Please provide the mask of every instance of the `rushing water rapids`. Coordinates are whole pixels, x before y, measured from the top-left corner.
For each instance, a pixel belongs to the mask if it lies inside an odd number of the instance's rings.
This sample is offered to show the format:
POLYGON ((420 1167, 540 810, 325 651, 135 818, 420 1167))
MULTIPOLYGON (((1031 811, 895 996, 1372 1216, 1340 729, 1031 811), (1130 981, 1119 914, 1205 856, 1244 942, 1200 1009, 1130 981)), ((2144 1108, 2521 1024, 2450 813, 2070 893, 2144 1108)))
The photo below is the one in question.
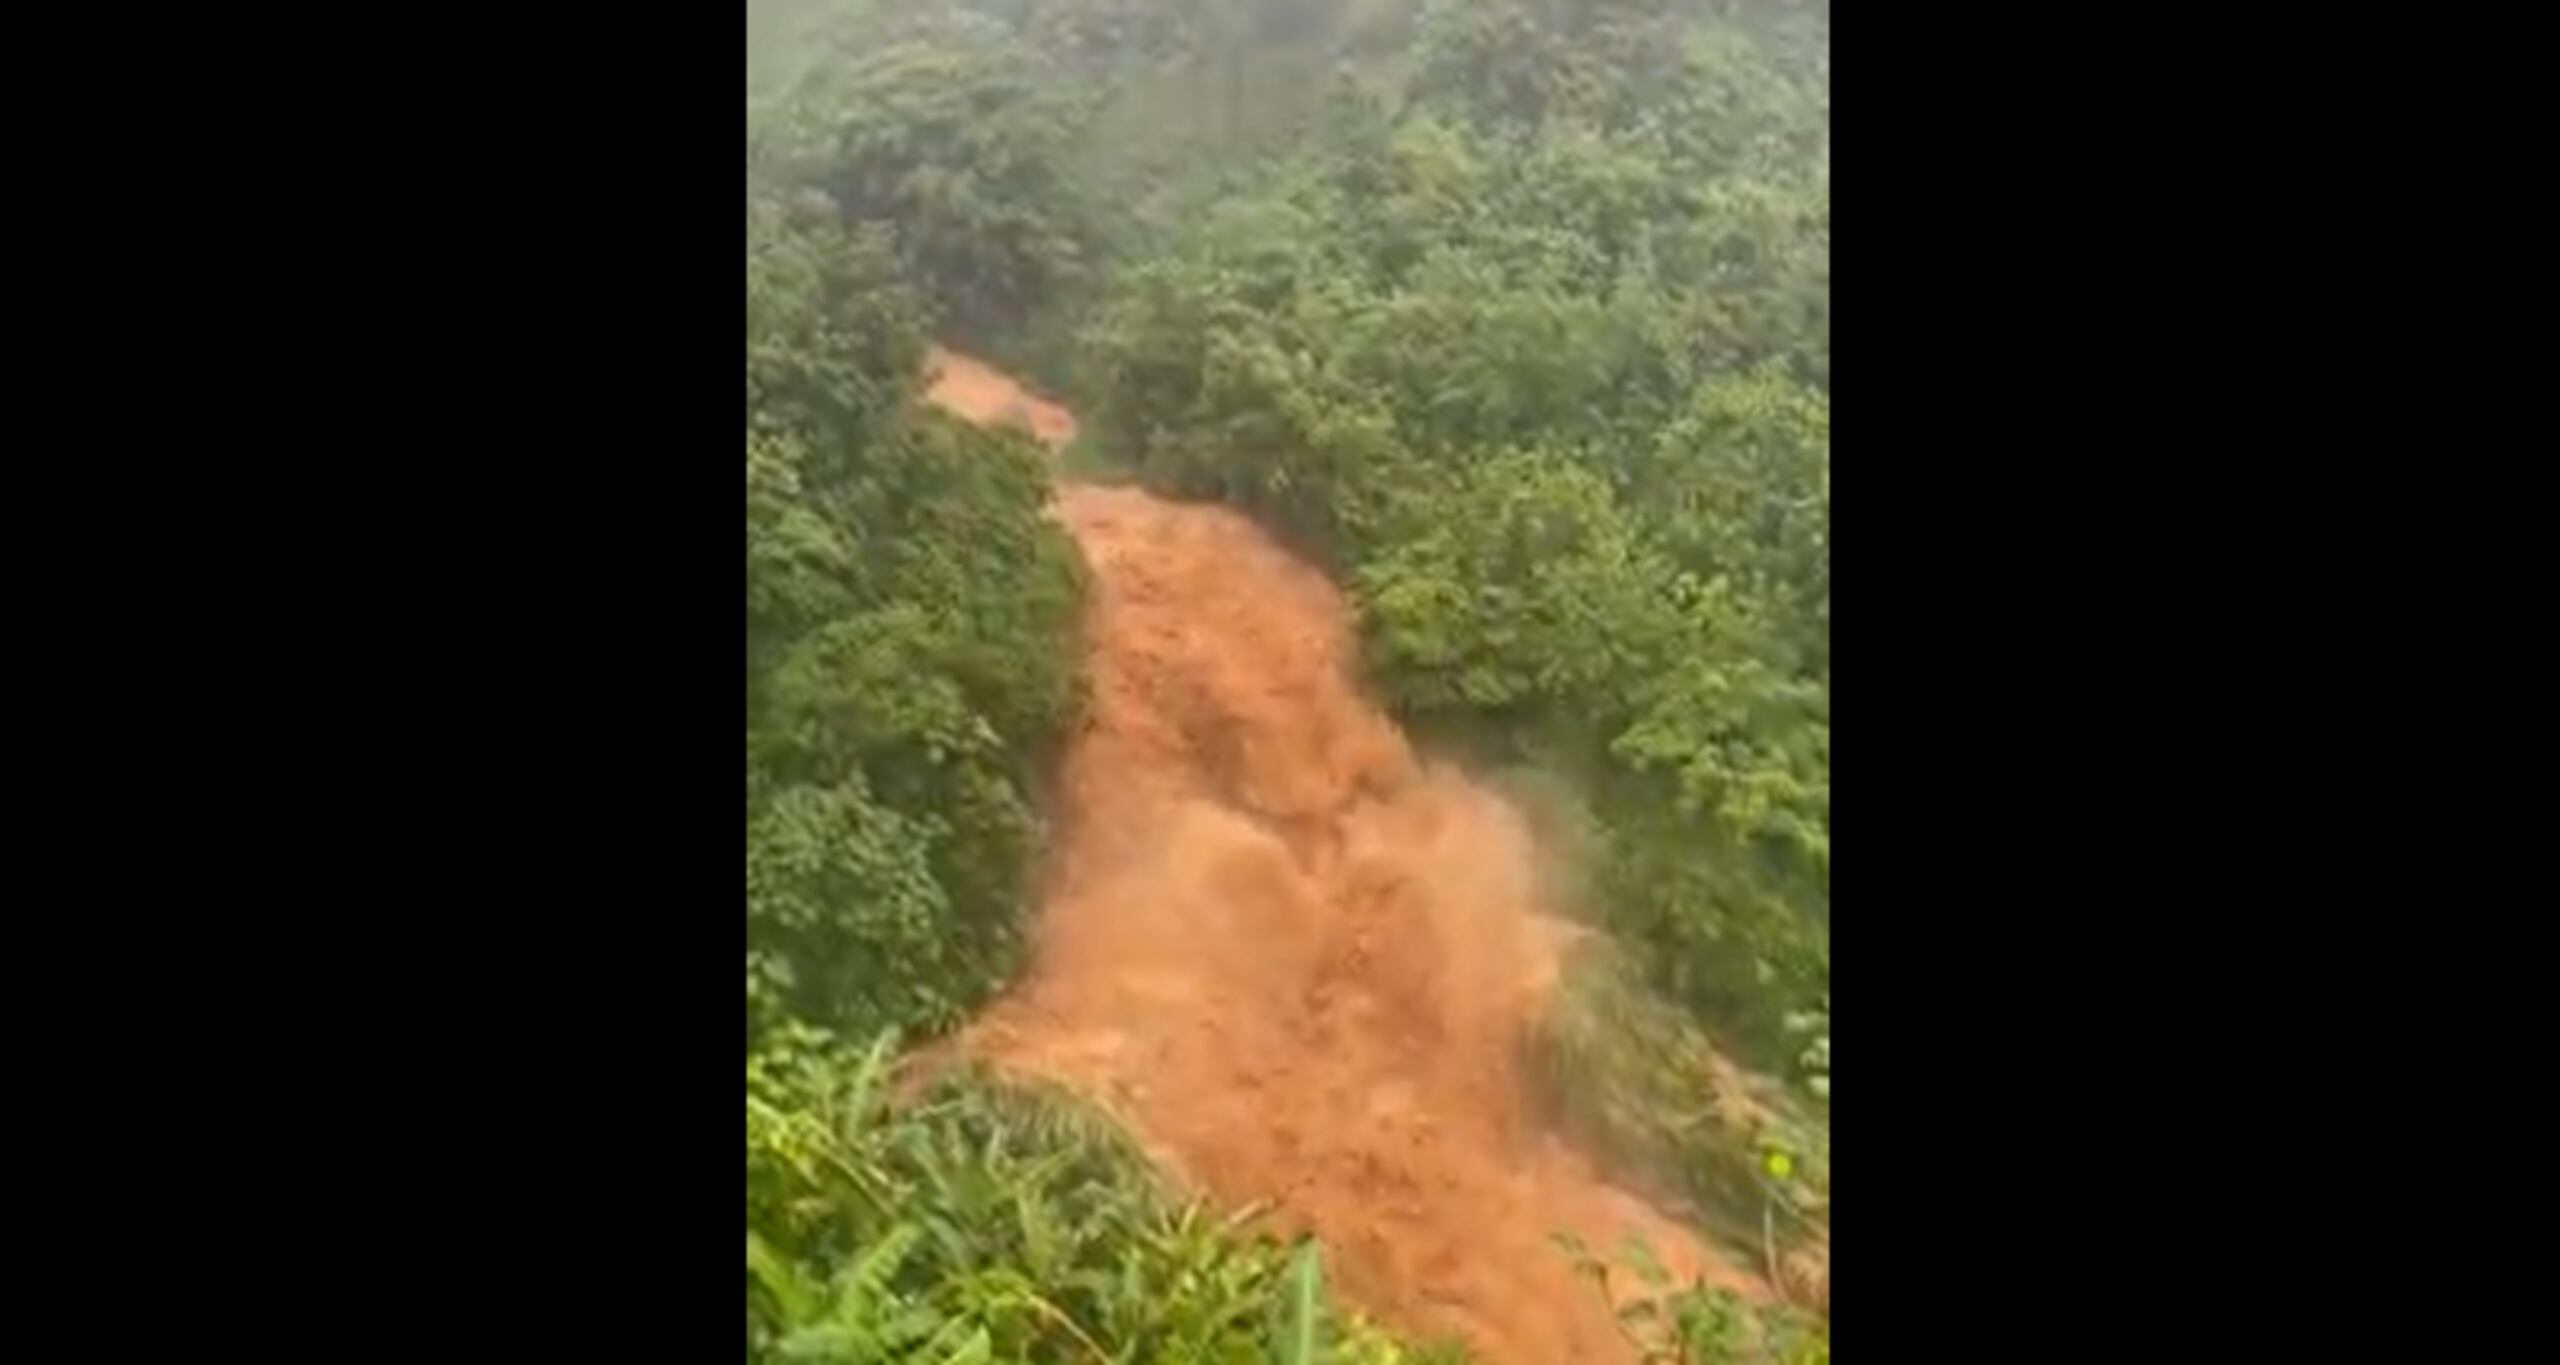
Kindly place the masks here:
MULTIPOLYGON (((1126 1117, 1156 1156, 1221 1204, 1267 1203, 1279 1227, 1319 1238, 1345 1297, 1410 1334, 1460 1336, 1490 1361, 1519 1365, 1633 1361, 1598 1292, 1576 1276, 1551 1234, 1568 1230, 1601 1247, 1641 1235, 1675 1274, 1756 1288, 1676 1224, 1607 1182, 1540 1122, 1523 1069, 1523 1046, 1556 973, 1560 928, 1538 912, 1537 849, 1515 812, 1462 774, 1421 761, 1392 722, 1356 690, 1348 609, 1333 585, 1235 513, 1123 489, 1067 486, 1056 506, 1093 572, 1083 631, 1093 697, 1061 770, 1057 827, 1029 975, 970 1029, 966 1046, 997 1063, 1061 1080, 1126 1117)), ((1028 396, 990 398, 983 367, 969 361, 969 417, 1056 412, 1025 424, 1057 445, 1073 418, 1028 396)))

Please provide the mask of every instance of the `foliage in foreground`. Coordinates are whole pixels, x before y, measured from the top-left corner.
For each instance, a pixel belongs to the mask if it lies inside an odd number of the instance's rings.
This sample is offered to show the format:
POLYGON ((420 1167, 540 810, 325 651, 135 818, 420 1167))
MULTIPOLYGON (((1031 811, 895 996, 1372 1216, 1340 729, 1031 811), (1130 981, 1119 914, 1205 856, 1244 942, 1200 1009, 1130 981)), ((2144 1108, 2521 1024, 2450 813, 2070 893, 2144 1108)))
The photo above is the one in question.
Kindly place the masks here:
POLYGON ((972 1075, 943 1078, 909 1099, 893 1099, 887 1039, 858 1056, 830 1049, 815 1035, 789 1030, 748 1063, 748 1361, 939 1365, 970 1361, 1152 1365, 1396 1365, 1427 1360, 1332 1305, 1313 1244, 1291 1249, 1247 1235, 1246 1216, 1217 1220, 1165 1196, 1143 1158, 1110 1123, 1066 1100, 972 1075))
POLYGON ((1622 1298, 1618 1316, 1621 1331, 1635 1348, 1643 1365, 1830 1365, 1830 1327, 1781 1305, 1748 1305, 1734 1291, 1701 1283, 1675 1285, 1657 1259, 1639 1242, 1630 1242, 1614 1263, 1575 1238, 1559 1237, 1558 1242, 1602 1293, 1619 1299, 1620 1271, 1630 1272, 1640 1288, 1622 1298))

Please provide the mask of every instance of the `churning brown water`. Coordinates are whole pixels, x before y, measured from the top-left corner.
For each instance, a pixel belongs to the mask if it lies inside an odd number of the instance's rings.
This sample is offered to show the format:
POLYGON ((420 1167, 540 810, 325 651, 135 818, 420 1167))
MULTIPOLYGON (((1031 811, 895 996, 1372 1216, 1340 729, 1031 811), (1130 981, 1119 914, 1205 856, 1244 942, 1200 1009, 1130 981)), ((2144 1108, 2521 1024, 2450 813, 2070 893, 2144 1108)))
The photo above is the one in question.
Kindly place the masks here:
POLYGON ((1676 1224, 1609 1184, 1540 1122, 1523 1069, 1523 1046, 1556 975, 1560 927, 1539 914, 1536 848, 1515 812, 1459 773, 1420 761, 1393 723, 1356 691, 1347 607, 1331 584, 1236 513, 1121 489, 1066 487, 1057 506, 1093 571, 1084 629, 1093 698, 1061 771, 1057 833, 1030 974, 972 1028, 964 1045, 999 1064, 1062 1081, 1125 1116, 1158 1159, 1221 1204, 1268 1203, 1278 1228, 1319 1238, 1333 1279, 1348 1300, 1410 1334, 1460 1336, 1488 1360, 1516 1365, 1633 1361, 1604 1301, 1551 1240, 1565 1230, 1604 1248, 1639 1234, 1675 1273, 1757 1289, 1676 1224))

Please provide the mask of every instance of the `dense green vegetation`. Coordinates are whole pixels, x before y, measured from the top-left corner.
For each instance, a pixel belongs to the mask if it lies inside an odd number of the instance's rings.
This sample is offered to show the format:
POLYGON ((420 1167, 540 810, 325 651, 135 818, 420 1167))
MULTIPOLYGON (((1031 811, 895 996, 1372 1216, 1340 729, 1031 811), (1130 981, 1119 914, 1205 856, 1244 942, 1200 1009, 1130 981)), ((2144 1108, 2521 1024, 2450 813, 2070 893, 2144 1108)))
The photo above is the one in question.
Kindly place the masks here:
MULTIPOLYGON (((978 1078, 889 1105, 873 1039, 947 1029, 1016 968, 1042 771, 1075 704, 1076 556, 1039 513, 1047 475, 1031 448, 922 410, 913 385, 927 337, 954 338, 1071 394, 1089 427, 1069 465, 1242 506, 1330 566, 1354 599, 1375 687, 1418 734, 1493 768, 1534 771, 1578 836, 1582 911, 1606 932, 1545 1040, 1558 1100, 1593 1143, 1827 1305, 1829 938, 1829 92, 1827 4, 1722 0, 756 0, 748 9, 748 931, 751 1358, 872 1361, 1398 1359, 1399 1346, 1337 1320, 1312 1266, 1171 1203, 1108 1128, 978 1078), (1723 1056, 1786 1081, 1770 1088, 1717 1068, 1723 1056)), ((1630 1318, 1656 1360, 1827 1357, 1827 1344, 1691 1291, 1630 1318)))
POLYGON ((923 351, 922 308, 882 241, 751 198, 748 225, 747 611, 747 882, 749 1039, 785 1016, 865 1036, 881 1028, 946 1026, 1008 976, 1016 958, 1021 890, 1037 839, 1030 775, 1073 701, 1072 625, 1079 569, 1064 535, 1040 516, 1046 475, 1028 449, 919 409, 909 394, 923 351))
POLYGON ((1595 908, 1671 990, 1759 1064, 1781 1068, 1795 1060, 1782 1022, 1826 990, 1828 966, 1828 524, 1827 117, 1823 83, 1781 65, 1740 29, 1684 21, 1669 4, 1465 3, 1423 9, 1411 93, 1394 111, 1346 86, 1318 139, 1204 217, 1163 255, 1124 270, 1089 333, 1086 393, 1099 438, 1153 480, 1254 508, 1342 568, 1367 625, 1374 676, 1409 721, 1574 778, 1594 810, 1595 908))

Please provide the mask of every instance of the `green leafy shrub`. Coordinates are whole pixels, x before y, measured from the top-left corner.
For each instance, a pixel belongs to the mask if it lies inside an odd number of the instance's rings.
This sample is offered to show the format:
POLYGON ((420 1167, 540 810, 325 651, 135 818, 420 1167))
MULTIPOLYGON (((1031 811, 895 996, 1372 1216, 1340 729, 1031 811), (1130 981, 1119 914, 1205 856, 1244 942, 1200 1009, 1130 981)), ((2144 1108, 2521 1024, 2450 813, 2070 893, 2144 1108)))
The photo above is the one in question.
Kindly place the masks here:
POLYGON ((1132 1362, 1138 1365, 1392 1365, 1455 1354, 1418 1355, 1330 1302, 1314 1246, 1285 1247, 1250 1234, 1253 1211, 1219 1220, 1167 1193, 1130 1140, 1107 1120, 1060 1095, 967 1072, 941 1078, 899 1100, 886 1038, 861 1054, 842 1053, 807 1031, 784 1031, 748 1062, 748 1355, 751 1362, 1132 1362))
POLYGON ((882 1028, 941 1029, 1008 978, 1018 957, 1024 886, 1040 834, 1029 791, 1075 700, 1074 628, 1081 569, 1062 532, 1043 516, 1048 484, 1040 455, 1018 440, 976 432, 915 403, 923 311, 883 240, 763 196, 749 204, 747 344, 747 901, 750 1036, 786 1016, 866 1035, 882 1028))

